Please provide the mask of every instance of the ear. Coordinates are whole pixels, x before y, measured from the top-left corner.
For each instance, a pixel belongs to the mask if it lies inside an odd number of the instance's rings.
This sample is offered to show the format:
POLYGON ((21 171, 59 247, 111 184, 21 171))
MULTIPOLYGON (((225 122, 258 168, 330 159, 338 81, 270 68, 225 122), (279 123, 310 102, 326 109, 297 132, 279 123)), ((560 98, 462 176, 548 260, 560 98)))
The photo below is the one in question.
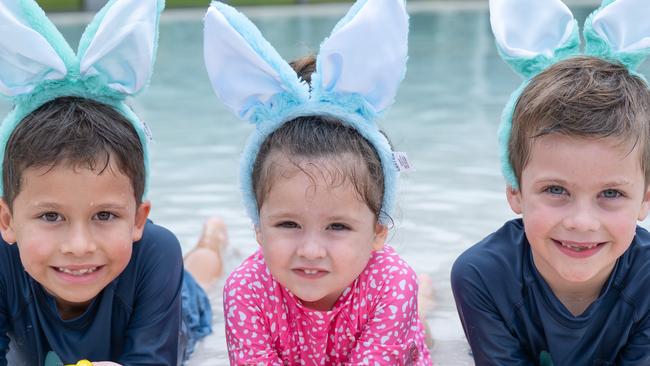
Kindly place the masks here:
POLYGON ((646 189, 645 195, 644 195, 639 214, 637 219, 640 221, 644 220, 647 216, 649 211, 650 211, 650 184, 646 189))
POLYGON ((143 231, 149 214, 151 209, 151 202, 147 200, 144 201, 137 207, 135 216, 134 225, 133 238, 133 242, 139 241, 142 237, 143 231))
POLYGON ((515 71, 528 78, 536 74, 564 55, 578 53, 580 42, 577 23, 568 7, 559 0, 490 0, 489 4, 491 25, 498 48, 503 58, 515 71))
POLYGON ((68 54, 73 54, 66 42, 53 25, 34 1, 2 0, 0 4, 0 54, 0 93, 10 97, 28 93, 32 91, 36 85, 44 80, 54 80, 63 79, 67 73, 67 67, 62 59, 50 42, 48 37, 62 47, 67 47, 68 54))
POLYGON ((80 72, 82 76, 89 76, 101 74, 107 78, 107 83, 112 89, 127 95, 134 95, 146 87, 152 73, 157 43, 159 18, 164 6, 164 0, 112 0, 101 10, 87 28, 82 37, 79 46, 80 72))
POLYGON ((381 112, 393 104, 398 87, 406 72, 408 36, 408 17, 403 0, 359 0, 333 30, 331 36, 322 43, 317 59, 317 77, 312 77, 314 94, 357 94, 363 97, 376 112, 381 112))
POLYGON ((263 238, 262 240, 262 235, 261 231, 260 224, 256 224, 254 228, 255 230, 255 235, 258 245, 262 246, 263 238))
POLYGON ((622 62, 632 69, 636 69, 650 52, 650 23, 647 18, 650 11, 650 3, 646 0, 604 0, 602 6, 588 18, 585 25, 586 53, 598 55, 605 55, 610 51, 622 62))
POLYGON ((0 199, 0 233, 4 241, 10 244, 15 244, 17 240, 13 226, 13 218, 12 213, 8 205, 4 200, 5 199, 0 199))
POLYGON ((376 224, 375 225, 374 236, 372 244, 372 247, 374 251, 382 250, 386 241, 388 233, 388 226, 384 225, 378 223, 376 224))
POLYGON ((506 186, 506 192, 507 200, 513 212, 517 214, 522 214, 522 204, 521 191, 510 186, 506 186))
POLYGON ((230 6, 214 1, 209 8, 205 17, 204 42, 204 59, 211 83, 216 94, 235 114, 244 119, 250 119, 258 106, 267 106, 276 95, 287 94, 290 98, 305 101, 309 98, 308 86, 300 81, 296 73, 289 65, 265 39, 255 25, 243 15, 230 6))

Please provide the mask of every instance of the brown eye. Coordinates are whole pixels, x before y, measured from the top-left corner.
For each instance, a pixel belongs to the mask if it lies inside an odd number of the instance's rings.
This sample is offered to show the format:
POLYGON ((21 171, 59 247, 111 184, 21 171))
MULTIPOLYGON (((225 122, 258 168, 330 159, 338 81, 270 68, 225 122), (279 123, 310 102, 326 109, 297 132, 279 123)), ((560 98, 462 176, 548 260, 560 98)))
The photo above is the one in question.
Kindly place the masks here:
POLYGON ((350 227, 344 224, 340 223, 331 223, 328 228, 331 230, 337 231, 348 230, 350 229, 350 227))
POLYGON ((285 221, 278 223, 276 226, 280 228, 292 229, 299 228, 299 225, 296 223, 292 221, 285 221))

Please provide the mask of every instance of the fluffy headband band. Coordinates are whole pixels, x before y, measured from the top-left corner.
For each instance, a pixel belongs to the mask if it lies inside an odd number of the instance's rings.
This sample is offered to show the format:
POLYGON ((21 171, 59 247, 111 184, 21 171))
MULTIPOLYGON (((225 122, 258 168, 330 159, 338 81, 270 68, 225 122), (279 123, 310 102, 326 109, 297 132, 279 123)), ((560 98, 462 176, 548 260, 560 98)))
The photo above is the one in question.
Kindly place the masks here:
POLYGON ((0 94, 10 99, 14 107, 0 127, 0 162, 4 156, 8 139, 18 124, 28 115, 47 102, 60 97, 71 96, 91 99, 111 106, 126 117, 134 126, 143 146, 147 179, 149 174, 148 151, 149 131, 128 106, 124 102, 127 97, 138 94, 146 87, 151 76, 156 51, 159 19, 164 6, 164 0, 110 0, 88 26, 83 34, 76 54, 34 0, 1 0, 0 8, 0 94))
POLYGON ((377 126, 376 119, 393 103, 397 89, 405 74, 407 57, 408 17, 403 0, 359 0, 336 26, 330 36, 321 45, 310 88, 264 38, 256 27, 243 15, 227 5, 217 2, 212 3, 205 18, 205 62, 215 92, 236 115, 255 124, 256 128, 248 141, 242 158, 240 175, 245 204, 249 215, 255 224, 259 223, 258 210, 252 180, 253 166, 261 145, 267 137, 285 123, 301 116, 332 116, 354 128, 373 145, 382 163, 385 183, 380 222, 387 222, 393 208, 398 175, 390 144, 377 126))
POLYGON ((499 140, 502 171, 508 185, 516 189, 518 185, 509 157, 508 143, 510 138, 514 109, 521 94, 533 77, 557 62, 581 54, 588 55, 623 64, 633 73, 645 79, 634 71, 650 53, 650 22, 646 19, 650 11, 650 0, 604 0, 601 6, 586 19, 583 32, 585 43, 582 52, 578 26, 569 8, 559 0, 489 0, 491 25, 501 57, 518 73, 524 77, 525 81, 511 96, 503 112, 498 134, 499 140))

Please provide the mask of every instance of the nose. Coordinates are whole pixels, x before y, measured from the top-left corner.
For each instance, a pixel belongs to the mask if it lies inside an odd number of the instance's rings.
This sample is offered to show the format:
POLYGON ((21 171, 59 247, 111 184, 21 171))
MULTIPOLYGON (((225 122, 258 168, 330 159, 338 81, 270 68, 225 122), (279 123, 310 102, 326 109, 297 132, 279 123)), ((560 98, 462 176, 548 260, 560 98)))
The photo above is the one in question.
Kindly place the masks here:
POLYGON ((300 246, 299 246, 297 251, 297 255, 306 259, 311 259, 309 260, 325 258, 326 254, 326 248, 322 245, 321 241, 317 235, 305 235, 300 246))
POLYGON ((77 256, 82 256, 94 252, 96 249, 96 245, 89 229, 86 225, 80 224, 71 225, 67 237, 63 241, 63 243, 60 248, 62 253, 77 256))
POLYGON ((586 202, 576 202, 570 209, 563 221, 565 228, 575 231, 582 232, 597 231, 600 227, 600 220, 598 216, 597 208, 592 207, 592 205, 586 202))

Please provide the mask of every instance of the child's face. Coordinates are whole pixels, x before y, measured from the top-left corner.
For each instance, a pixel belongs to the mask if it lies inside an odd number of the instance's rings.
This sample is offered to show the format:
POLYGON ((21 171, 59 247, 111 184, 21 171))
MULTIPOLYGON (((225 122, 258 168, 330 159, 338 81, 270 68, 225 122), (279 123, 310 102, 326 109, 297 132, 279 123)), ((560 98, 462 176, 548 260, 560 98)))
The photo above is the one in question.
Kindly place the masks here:
POLYGON ((532 146, 530 158, 522 173, 520 191, 508 190, 508 200, 513 211, 523 216, 526 236, 530 243, 536 267, 551 286, 565 288, 572 285, 594 285, 597 289, 606 281, 617 259, 626 251, 634 237, 637 220, 643 220, 648 212, 650 195, 645 185, 643 172, 641 168, 639 150, 612 138, 591 139, 554 135, 547 135, 536 139, 532 146))
POLYGON ((101 174, 86 168, 60 164, 55 167, 29 168, 23 171, 21 190, 14 200, 12 212, 4 201, 0 203, 0 227, 3 239, 9 243, 17 243, 22 263, 27 273, 44 287, 56 299, 60 309, 84 307, 104 288, 122 272, 130 260, 133 242, 139 240, 151 205, 146 201, 137 208, 131 181, 111 163, 101 174))
POLYGON ((327 165, 319 164, 316 168, 306 163, 301 165, 311 175, 312 179, 285 160, 276 162, 281 172, 277 174, 260 210, 260 223, 256 231, 257 242, 261 245, 267 266, 276 280, 286 287, 308 307, 318 310, 330 310, 347 286, 353 282, 365 268, 373 251, 382 249, 387 235, 387 227, 378 224, 374 215, 350 183, 332 186, 329 181, 327 165))

